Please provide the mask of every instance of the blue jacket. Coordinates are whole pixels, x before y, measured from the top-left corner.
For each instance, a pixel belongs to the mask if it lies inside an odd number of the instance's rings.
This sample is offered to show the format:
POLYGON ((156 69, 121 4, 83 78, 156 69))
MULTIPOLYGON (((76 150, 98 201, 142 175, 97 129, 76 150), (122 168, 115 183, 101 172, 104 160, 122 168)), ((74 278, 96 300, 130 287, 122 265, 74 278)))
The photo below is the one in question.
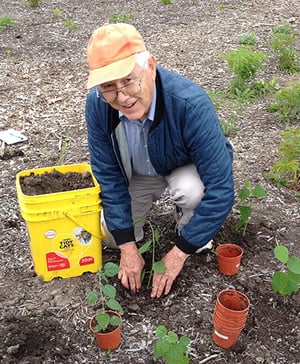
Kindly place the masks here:
MULTIPOLYGON (((153 166, 159 175, 165 176, 178 167, 191 163, 195 164, 205 187, 205 195, 194 211, 194 215, 189 222, 182 230, 180 235, 175 243, 182 251, 191 254, 204 245, 215 236, 231 210, 234 199, 234 188, 232 166, 233 155, 231 146, 224 136, 217 116, 210 100, 204 91, 190 80, 157 66, 156 86, 157 90, 157 99, 154 122, 149 132, 148 147, 149 155, 153 166)), ((105 220, 109 229, 118 244, 135 240, 131 211, 131 202, 128 190, 128 182, 131 176, 131 166, 124 126, 118 117, 118 112, 98 98, 95 87, 88 93, 86 103, 86 117, 92 170, 101 187, 101 195, 105 220)))

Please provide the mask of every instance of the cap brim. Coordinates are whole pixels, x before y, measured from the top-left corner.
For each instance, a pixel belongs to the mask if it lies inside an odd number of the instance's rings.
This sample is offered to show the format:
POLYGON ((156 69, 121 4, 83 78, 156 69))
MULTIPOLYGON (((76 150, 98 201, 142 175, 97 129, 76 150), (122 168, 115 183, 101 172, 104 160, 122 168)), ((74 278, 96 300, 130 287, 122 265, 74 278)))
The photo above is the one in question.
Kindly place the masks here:
POLYGON ((136 54, 134 54, 129 57, 115 62, 103 67, 94 70, 90 70, 89 77, 88 76, 87 90, 93 87, 104 83, 110 81, 119 79, 124 77, 131 73, 135 65, 136 61, 136 54))

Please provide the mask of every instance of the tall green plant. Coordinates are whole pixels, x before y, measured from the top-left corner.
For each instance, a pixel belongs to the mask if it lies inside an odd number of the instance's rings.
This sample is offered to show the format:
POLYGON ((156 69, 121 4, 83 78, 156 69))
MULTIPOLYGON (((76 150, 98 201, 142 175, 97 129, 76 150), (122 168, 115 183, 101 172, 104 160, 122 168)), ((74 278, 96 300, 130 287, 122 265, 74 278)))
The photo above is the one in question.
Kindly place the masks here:
POLYGON ((253 95, 248 95, 254 97, 255 95, 255 90, 251 90, 251 86, 250 82, 254 80, 257 75, 259 71, 266 69, 263 63, 267 59, 264 53, 260 52, 255 52, 251 47, 247 46, 242 46, 235 50, 231 51, 224 55, 224 59, 226 60, 231 71, 235 76, 230 85, 230 92, 234 95, 238 96, 242 93, 248 93, 252 91, 253 95))

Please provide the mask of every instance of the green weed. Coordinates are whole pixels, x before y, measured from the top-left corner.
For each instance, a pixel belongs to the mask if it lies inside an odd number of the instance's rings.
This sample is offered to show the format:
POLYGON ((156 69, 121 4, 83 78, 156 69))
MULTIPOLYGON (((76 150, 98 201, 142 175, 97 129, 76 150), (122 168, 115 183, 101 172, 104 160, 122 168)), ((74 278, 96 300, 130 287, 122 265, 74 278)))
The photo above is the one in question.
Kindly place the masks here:
POLYGON ((109 21, 109 23, 129 23, 132 19, 134 15, 132 13, 128 13, 126 14, 122 14, 114 15, 110 16, 109 21))
POLYGON ((0 32, 1 32, 5 29, 9 29, 13 28, 14 24, 14 19, 10 17, 4 17, 0 18, 0 32))
POLYGON ((268 106, 268 111, 276 113, 280 120, 286 121, 299 120, 300 118, 300 83, 292 85, 290 88, 285 88, 279 91, 275 95, 275 101, 268 106))
POLYGON ((267 177, 273 180, 277 186, 292 186, 297 184, 300 179, 300 127, 294 126, 295 127, 290 127, 283 131, 281 133, 282 140, 279 146, 279 160, 275 163, 270 172, 266 173, 266 177, 267 177))
POLYGON ((73 32, 77 31, 79 27, 75 24, 73 20, 65 20, 61 22, 63 23, 62 24, 70 31, 68 32, 73 32))
POLYGON ((295 73, 300 70, 299 57, 299 52, 295 48, 295 44, 297 40, 297 33, 293 30, 291 26, 287 21, 282 24, 274 27, 271 41, 269 42, 270 48, 274 51, 277 58, 278 64, 279 69, 287 73, 295 73))
POLYGON ((244 45, 253 46, 257 45, 257 38, 254 32, 252 32, 250 33, 244 34, 239 37, 239 44, 244 45))

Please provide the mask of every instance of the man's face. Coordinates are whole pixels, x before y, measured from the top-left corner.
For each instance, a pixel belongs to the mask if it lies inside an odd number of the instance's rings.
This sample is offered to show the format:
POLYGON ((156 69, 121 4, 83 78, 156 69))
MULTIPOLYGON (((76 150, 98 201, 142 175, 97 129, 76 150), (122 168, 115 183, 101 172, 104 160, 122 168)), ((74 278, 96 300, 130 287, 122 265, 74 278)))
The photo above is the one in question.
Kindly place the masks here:
POLYGON ((143 68, 136 64, 132 72, 126 77, 101 84, 100 87, 104 97, 111 107, 120 111, 130 120, 139 120, 143 121, 146 117, 148 113, 153 97, 156 72, 156 62, 154 57, 150 56, 143 68), (149 67, 146 67, 147 63, 149 67))

